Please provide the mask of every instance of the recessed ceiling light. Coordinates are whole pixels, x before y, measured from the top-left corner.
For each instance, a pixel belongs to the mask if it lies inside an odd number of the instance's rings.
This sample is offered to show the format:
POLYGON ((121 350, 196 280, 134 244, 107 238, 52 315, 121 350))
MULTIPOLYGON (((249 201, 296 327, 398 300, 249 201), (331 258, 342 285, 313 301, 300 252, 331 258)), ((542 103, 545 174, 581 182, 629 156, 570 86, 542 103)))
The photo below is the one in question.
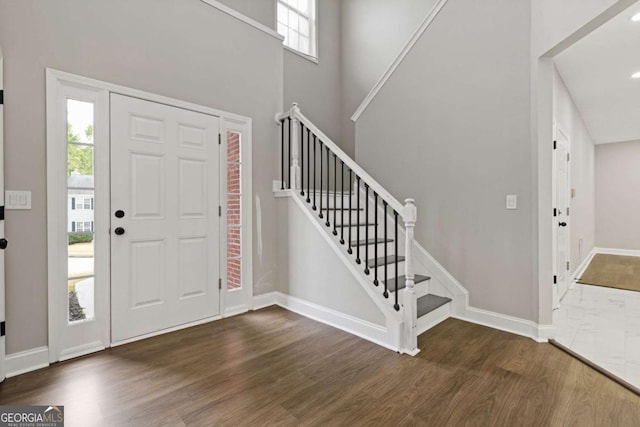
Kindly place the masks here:
POLYGON ((634 22, 640 22, 640 13, 636 13, 638 14, 633 15, 631 19, 634 22))
POLYGON ((630 76, 634 79, 640 79, 640 72, 636 72, 630 76))

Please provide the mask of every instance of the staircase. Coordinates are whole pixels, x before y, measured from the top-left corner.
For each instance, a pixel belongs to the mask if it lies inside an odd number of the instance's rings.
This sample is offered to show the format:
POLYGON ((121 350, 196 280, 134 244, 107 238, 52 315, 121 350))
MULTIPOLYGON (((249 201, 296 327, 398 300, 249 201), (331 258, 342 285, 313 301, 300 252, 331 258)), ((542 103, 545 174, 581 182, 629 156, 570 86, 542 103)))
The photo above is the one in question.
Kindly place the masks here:
POLYGON ((415 355, 418 351, 416 336, 448 317, 451 298, 430 293, 430 278, 427 271, 414 272, 414 259, 415 243, 413 234, 417 216, 417 210, 413 200, 408 198, 403 205, 393 197, 300 112, 295 103, 291 110, 275 117, 280 127, 281 173, 279 190, 300 201, 331 238, 333 244, 342 248, 341 253, 355 268, 360 282, 368 293, 390 318, 397 320, 397 347, 400 352, 415 355))

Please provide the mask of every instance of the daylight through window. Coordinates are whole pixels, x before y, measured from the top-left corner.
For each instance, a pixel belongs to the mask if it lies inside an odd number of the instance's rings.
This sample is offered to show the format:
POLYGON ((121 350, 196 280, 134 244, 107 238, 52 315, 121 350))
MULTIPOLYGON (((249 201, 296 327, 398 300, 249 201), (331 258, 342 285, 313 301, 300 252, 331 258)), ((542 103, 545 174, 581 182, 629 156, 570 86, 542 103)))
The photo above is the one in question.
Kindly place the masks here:
POLYGON ((316 30, 315 7, 315 0, 278 0, 277 9, 277 27, 278 33, 285 37, 284 44, 290 48, 312 57, 317 57, 316 50, 316 30))

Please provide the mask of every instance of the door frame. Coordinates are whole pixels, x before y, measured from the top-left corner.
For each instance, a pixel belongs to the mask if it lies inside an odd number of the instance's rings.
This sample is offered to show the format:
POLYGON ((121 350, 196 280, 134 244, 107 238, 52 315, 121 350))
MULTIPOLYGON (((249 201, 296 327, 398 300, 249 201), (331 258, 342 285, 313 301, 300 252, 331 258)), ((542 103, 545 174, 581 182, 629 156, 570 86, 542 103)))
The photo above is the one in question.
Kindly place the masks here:
MULTIPOLYGON (((553 273, 554 277, 559 277, 559 271, 557 271, 557 261, 558 255, 557 240, 558 228, 555 216, 552 221, 552 251, 553 273)), ((569 268, 566 278, 566 289, 564 294, 558 295, 557 290, 560 284, 553 283, 553 309, 559 308, 562 299, 566 293, 571 287, 571 282, 572 278, 571 271, 569 268)), ((556 205, 557 193, 558 189, 557 184, 557 167, 558 169, 557 158, 554 147, 554 152, 552 162, 552 203, 554 209, 560 209, 556 205)), ((569 136, 554 119, 553 126, 553 140, 557 142, 559 134, 565 139, 567 146, 567 154, 571 156, 571 140, 569 136)), ((567 190, 569 209, 571 206, 571 163, 570 156, 567 165, 567 190)), ((568 260, 571 261, 571 224, 570 213, 567 217, 567 235, 568 233, 567 246, 568 260)))
MULTIPOLYGON (((4 180, 4 99, 0 104, 0 206, 4 209, 5 201, 4 180)), ((0 256, 0 322, 2 322, 2 330, 5 330, 4 325, 6 320, 5 301, 5 265, 4 252, 0 256)), ((3 332, 0 336, 0 383, 4 381, 6 374, 5 355, 6 357, 6 337, 3 332)), ((2 49, 0 45, 0 91, 4 96, 4 66, 2 49)), ((4 210, 3 215, 0 219, 0 238, 5 238, 5 231, 4 210)))
MULTIPOLYGON (((52 69, 46 68, 47 154, 47 205, 48 269, 48 318, 49 358, 50 362, 65 360, 60 357, 61 318, 60 311, 64 308, 66 315, 64 284, 68 279, 63 267, 66 261, 60 254, 65 254, 67 245, 65 216, 67 207, 61 200, 66 200, 67 182, 59 177, 66 176, 66 138, 61 138, 58 129, 60 125, 60 97, 66 86, 96 92, 96 137, 109 142, 104 148, 101 159, 96 148, 95 155, 96 167, 95 171, 96 181, 104 184, 100 189, 96 188, 96 202, 100 196, 98 190, 107 201, 101 204, 104 208, 94 210, 96 224, 101 220, 103 224, 111 224, 110 205, 110 172, 108 167, 110 163, 110 94, 115 93, 219 117, 221 122, 220 133, 225 131, 228 122, 231 129, 241 128, 243 134, 241 150, 248 155, 247 166, 243 171, 243 180, 248 182, 248 191, 242 195, 241 204, 248 207, 243 213, 243 219, 249 227, 247 232, 242 234, 242 247, 250 254, 253 248, 251 224, 253 223, 251 191, 252 173, 251 169, 252 119, 248 117, 156 94, 52 69), (98 125, 104 133, 98 136, 98 125), (65 224, 64 231, 60 225, 65 224)), ((107 233, 106 244, 105 259, 96 260, 96 280, 98 280, 98 262, 109 267, 101 274, 108 279, 107 297, 100 301, 96 298, 96 310, 100 303, 107 308, 105 319, 95 319, 102 324, 102 346, 90 346, 65 355, 65 359, 90 353, 114 345, 111 335, 110 274, 110 239, 107 233)), ((253 289, 252 270, 249 256, 242 272, 247 279, 247 310, 251 310, 253 289)), ((226 300, 224 292, 220 292, 220 317, 224 317, 226 300)), ((221 230, 220 253, 226 253, 226 243, 221 230)), ((192 323, 158 332, 164 333, 193 326, 192 323)), ((220 162, 220 174, 226 177, 226 164, 220 162)), ((226 213, 226 200, 221 199, 222 210, 226 213)), ((221 276, 226 277, 225 265, 221 265, 221 276)), ((142 336, 127 342, 148 337, 142 336)))

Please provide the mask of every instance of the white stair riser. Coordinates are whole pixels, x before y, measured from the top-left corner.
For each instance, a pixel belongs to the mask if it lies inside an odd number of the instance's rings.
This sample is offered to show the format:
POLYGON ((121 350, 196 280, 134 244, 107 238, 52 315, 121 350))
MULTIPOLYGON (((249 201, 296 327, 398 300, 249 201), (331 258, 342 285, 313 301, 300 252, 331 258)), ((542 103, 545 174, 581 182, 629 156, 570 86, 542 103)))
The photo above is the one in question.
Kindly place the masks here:
POLYGON ((417 331, 418 335, 419 335, 434 327, 451 316, 451 304, 450 302, 440 307, 433 311, 423 316, 418 318, 417 323, 417 331))

